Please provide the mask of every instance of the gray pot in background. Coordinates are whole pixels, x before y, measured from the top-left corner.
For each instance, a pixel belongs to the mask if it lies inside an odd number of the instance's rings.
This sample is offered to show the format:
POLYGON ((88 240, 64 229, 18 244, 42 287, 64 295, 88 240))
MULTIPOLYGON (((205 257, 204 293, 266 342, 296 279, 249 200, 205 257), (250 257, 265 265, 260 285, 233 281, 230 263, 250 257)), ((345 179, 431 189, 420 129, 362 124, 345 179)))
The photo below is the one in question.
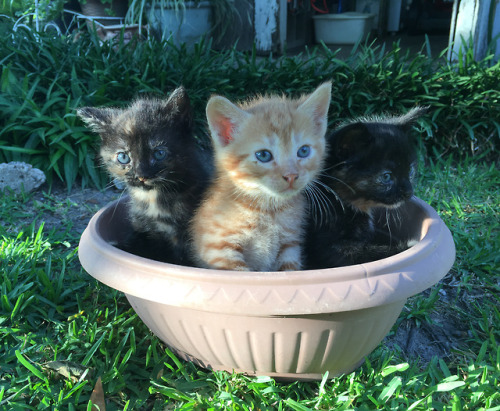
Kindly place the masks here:
POLYGON ((211 20, 211 6, 209 1, 203 1, 196 4, 193 2, 185 2, 185 8, 178 8, 180 9, 154 7, 148 11, 148 19, 151 31, 157 38, 164 39, 171 39, 177 45, 184 43, 191 45, 199 41, 202 36, 209 35, 212 27, 211 20))

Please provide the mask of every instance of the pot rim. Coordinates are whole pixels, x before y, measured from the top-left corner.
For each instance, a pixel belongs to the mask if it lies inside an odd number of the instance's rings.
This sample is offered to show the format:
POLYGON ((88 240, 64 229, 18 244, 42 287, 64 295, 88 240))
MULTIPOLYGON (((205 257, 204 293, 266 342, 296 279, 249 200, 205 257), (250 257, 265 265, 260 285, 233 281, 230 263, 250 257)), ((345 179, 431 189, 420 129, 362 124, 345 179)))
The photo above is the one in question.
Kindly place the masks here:
POLYGON ((424 290, 437 282, 450 270, 455 258, 455 248, 450 232, 433 208, 415 196, 409 201, 426 214, 421 227, 422 237, 416 245, 392 257, 363 264, 328 269, 287 272, 250 272, 228 271, 178 266, 142 258, 118 249, 103 239, 100 233, 107 219, 112 216, 114 207, 124 207, 126 199, 117 200, 103 208, 92 217, 80 240, 79 251, 80 262, 89 274, 105 284, 130 295, 164 304, 214 312, 241 314, 249 314, 257 316, 282 315, 297 315, 346 311, 368 308, 408 298, 424 290))
POLYGON ((312 16, 313 19, 318 20, 365 20, 370 19, 375 17, 375 14, 371 13, 351 12, 346 12, 342 13, 334 14, 336 13, 321 14, 317 14, 312 16))

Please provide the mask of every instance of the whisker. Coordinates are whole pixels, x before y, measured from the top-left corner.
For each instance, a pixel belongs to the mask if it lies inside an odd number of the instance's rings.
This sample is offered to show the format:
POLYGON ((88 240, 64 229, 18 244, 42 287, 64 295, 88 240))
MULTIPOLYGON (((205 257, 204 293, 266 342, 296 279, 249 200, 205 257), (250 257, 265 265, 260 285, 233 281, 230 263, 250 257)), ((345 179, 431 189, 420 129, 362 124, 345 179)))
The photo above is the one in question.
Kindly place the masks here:
POLYGON ((319 203, 320 213, 321 215, 325 214, 325 224, 328 223, 329 217, 332 211, 334 212, 336 218, 336 210, 332 202, 328 196, 317 186, 313 184, 312 188, 317 198, 319 203))
POLYGON ((394 220, 397 225, 397 226, 399 229, 402 225, 402 219, 400 211, 400 210, 399 206, 398 208, 394 209, 393 216, 394 220))
POLYGON ((125 181, 116 177, 114 177, 106 186, 105 188, 114 188, 118 190, 123 190, 125 189, 127 185, 125 181))
POLYGON ((341 162, 328 166, 330 167, 324 168, 324 171, 328 171, 338 167, 347 163, 347 161, 341 161, 341 162))
POLYGON ((121 190, 121 191, 116 203, 115 202, 115 206, 113 210, 112 217, 110 218, 113 218, 117 209, 118 205, 120 201, 123 197, 126 191, 125 189, 121 190))
POLYGON ((167 183, 172 185, 175 186, 177 185, 178 181, 174 180, 171 180, 164 177, 156 177, 155 180, 163 183, 167 183))
MULTIPOLYGON (((332 191, 336 195, 329 187, 324 185, 321 181, 317 180, 313 180, 306 188, 306 192, 311 200, 313 208, 311 212, 315 223, 320 225, 327 224, 331 215, 332 211, 336 213, 336 209, 330 197, 326 195, 325 191, 332 191)), ((340 199, 337 200, 341 203, 340 199)))
POLYGON ((342 180, 336 177, 329 174, 321 173, 320 176, 331 179, 337 181, 342 184, 350 190, 353 194, 357 192, 348 184, 342 180))
MULTIPOLYGON (((321 181, 319 180, 315 180, 315 184, 316 183, 322 187, 328 192, 332 193, 341 206, 344 211, 345 211, 345 208, 342 200, 338 194, 330 187, 321 181)), ((321 194, 324 194, 326 198, 327 196, 323 193, 321 194)), ((333 205, 330 200, 330 204, 331 203, 333 207, 333 205)))
POLYGON ((310 213, 314 221, 317 225, 318 215, 319 214, 320 225, 321 224, 323 223, 323 212, 318 199, 314 191, 314 190, 313 186, 306 186, 304 192, 306 196, 311 207, 310 209, 310 213))
POLYGON ((115 182, 111 181, 109 182, 105 185, 103 189, 106 190, 110 189, 114 187, 115 187, 114 183, 115 182))
POLYGON ((385 212, 386 220, 386 224, 389 235, 389 247, 393 246, 392 245, 392 233, 390 225, 389 216, 389 211, 386 207, 385 212))

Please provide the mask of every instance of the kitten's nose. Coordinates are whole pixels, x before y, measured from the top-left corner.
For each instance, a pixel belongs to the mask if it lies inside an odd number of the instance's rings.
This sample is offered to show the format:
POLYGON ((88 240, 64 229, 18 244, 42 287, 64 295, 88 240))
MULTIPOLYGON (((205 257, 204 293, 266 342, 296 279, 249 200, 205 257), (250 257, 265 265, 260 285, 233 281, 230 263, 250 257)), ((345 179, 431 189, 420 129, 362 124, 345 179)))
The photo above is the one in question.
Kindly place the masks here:
POLYGON ((409 190, 405 190, 403 195, 404 195, 405 200, 406 199, 410 199, 413 195, 413 190, 411 189, 407 189, 409 190))
POLYGON ((299 175, 297 174, 288 174, 283 176, 284 180, 288 182, 291 186, 294 182, 294 181, 298 179, 299 175))
POLYGON ((402 184, 402 189, 403 197, 406 199, 410 199, 413 195, 413 188, 410 182, 409 181, 405 183, 407 184, 402 184))

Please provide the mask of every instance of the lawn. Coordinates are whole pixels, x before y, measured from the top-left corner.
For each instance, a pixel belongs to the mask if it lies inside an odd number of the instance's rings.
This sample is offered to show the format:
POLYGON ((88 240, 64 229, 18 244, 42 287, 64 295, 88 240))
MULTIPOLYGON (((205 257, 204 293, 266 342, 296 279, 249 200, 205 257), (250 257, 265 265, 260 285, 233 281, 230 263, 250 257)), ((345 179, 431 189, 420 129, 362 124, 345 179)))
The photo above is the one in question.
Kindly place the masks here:
MULTIPOLYGON (((0 161, 25 160, 43 168, 54 185, 64 183, 72 193, 90 185, 104 186, 106 179, 94 166, 95 139, 74 116, 74 108, 84 104, 122 104, 138 93, 165 93, 181 82, 187 87, 197 112, 202 114, 205 97, 216 91, 240 99, 248 92, 281 91, 296 93, 311 89, 326 77, 336 79, 331 112, 339 120, 368 112, 397 112, 416 103, 431 105, 431 113, 419 126, 422 141, 416 194, 436 209, 452 232, 458 253, 455 265, 447 276, 433 288, 410 299, 388 337, 366 359, 365 363, 352 374, 334 377, 327 375, 319 382, 282 382, 269 378, 208 371, 179 359, 143 325, 122 294, 97 282, 85 273, 78 262, 77 249, 82 227, 73 216, 94 213, 99 206, 55 195, 47 185, 40 193, 26 195, 0 194, 0 274, 3 279, 0 306, 0 409, 91 409, 90 401, 106 401, 106 409, 171 409, 286 410, 331 409, 500 410, 500 284, 499 261, 500 239, 500 177, 497 154, 500 68, 490 62, 474 63, 469 56, 463 65, 441 67, 427 56, 409 57, 397 51, 364 50, 361 56, 348 62, 336 61, 334 53, 321 49, 313 57, 260 59, 251 53, 209 51, 205 46, 191 51, 170 49, 155 62, 150 52, 159 50, 157 45, 139 45, 134 49, 120 48, 112 60, 112 49, 84 38, 81 43, 43 38, 41 43, 27 35, 2 40, 1 83, 0 161), (414 337, 437 347, 429 352, 397 337, 410 328, 414 337), (67 58, 59 54, 67 48, 67 58)), ((200 119, 197 130, 202 139, 205 127, 200 119)))

